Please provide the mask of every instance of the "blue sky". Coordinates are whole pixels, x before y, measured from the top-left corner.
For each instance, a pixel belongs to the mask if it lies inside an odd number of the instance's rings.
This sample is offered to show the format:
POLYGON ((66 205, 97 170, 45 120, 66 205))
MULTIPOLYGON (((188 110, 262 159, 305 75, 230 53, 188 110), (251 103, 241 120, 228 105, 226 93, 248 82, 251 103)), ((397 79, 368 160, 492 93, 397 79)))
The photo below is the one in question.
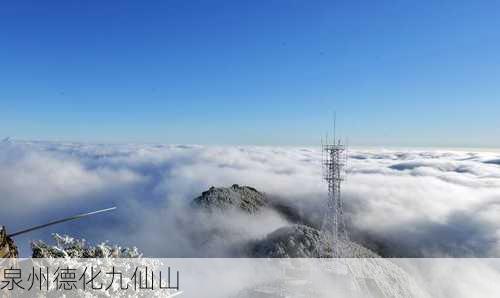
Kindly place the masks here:
POLYGON ((0 135, 23 139, 66 140, 100 142, 138 142, 281 145, 316 145, 330 125, 333 111, 337 111, 339 133, 349 137, 351 143, 360 145, 411 146, 500 147, 500 2, 495 1, 222 1, 1 1, 0 17, 0 135))

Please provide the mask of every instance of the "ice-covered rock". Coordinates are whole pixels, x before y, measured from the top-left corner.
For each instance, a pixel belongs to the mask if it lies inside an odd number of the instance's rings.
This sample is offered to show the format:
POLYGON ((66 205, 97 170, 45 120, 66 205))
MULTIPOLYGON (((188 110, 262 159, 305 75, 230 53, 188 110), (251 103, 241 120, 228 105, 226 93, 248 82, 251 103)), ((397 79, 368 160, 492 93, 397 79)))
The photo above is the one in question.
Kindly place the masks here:
POLYGON ((327 243, 322 236, 320 231, 314 228, 304 225, 292 225, 281 228, 273 232, 261 240, 254 242, 249 248, 249 256, 254 257, 293 258, 328 257, 359 258, 368 258, 379 257, 377 254, 362 246, 347 240, 339 240, 334 250, 332 243, 327 243))
POLYGON ((129 248, 127 247, 122 247, 115 245, 109 245, 108 243, 104 243, 94 246, 88 245, 84 239, 78 239, 65 235, 53 234, 53 237, 56 243, 55 245, 49 245, 40 240, 32 242, 32 257, 35 258, 137 258, 143 256, 136 247, 129 248))
POLYGON ((238 208, 248 213, 254 213, 269 205, 269 201, 265 195, 254 188, 247 186, 240 186, 235 184, 230 187, 211 187, 209 190, 205 191, 198 197, 193 200, 193 206, 202 207, 212 210, 216 209, 220 210, 224 210, 232 208, 238 208))

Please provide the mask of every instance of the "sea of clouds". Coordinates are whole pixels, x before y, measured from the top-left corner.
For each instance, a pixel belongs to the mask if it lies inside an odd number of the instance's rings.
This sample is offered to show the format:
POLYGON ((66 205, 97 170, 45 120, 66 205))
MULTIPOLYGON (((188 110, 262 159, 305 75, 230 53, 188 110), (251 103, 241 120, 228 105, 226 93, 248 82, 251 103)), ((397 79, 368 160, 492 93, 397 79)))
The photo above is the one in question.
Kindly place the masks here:
MULTIPOLYGON (((223 214, 206 214, 190 207, 190 201, 212 186, 248 185, 299 208, 310 218, 320 218, 321 209, 326 199, 326 186, 322 178, 320 148, 279 147, 158 145, 153 144, 125 145, 9 141, 0 143, 0 222, 11 232, 62 217, 111 206, 119 207, 115 212, 52 227, 15 238, 23 256, 29 256, 29 240, 34 239, 48 239, 53 231, 85 238, 94 243, 106 240, 126 246, 138 246, 147 256, 164 257, 205 256, 226 256, 236 246, 252 239, 257 239, 289 223, 277 213, 270 210, 254 217, 233 211, 223 214)), ((342 191, 345 209, 345 219, 352 238, 386 256, 415 257, 470 257, 500 257, 500 152, 437 150, 420 150, 350 149, 346 177, 342 191)))

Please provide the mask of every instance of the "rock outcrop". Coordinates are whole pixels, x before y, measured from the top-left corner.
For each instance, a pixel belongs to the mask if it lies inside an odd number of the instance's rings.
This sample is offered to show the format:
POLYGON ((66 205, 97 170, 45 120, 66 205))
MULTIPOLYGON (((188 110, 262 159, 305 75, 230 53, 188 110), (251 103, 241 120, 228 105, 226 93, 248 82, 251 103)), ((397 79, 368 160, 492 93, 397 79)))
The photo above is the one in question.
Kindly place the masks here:
POLYGON ((249 257, 294 258, 316 258, 320 257, 325 258, 333 257, 352 258, 369 258, 378 257, 378 255, 366 248, 348 240, 338 240, 337 249, 333 249, 331 243, 326 243, 319 230, 305 225, 293 225, 281 228, 273 232, 261 240, 250 245, 249 252, 249 257))
POLYGON ((251 214, 257 212, 270 204, 266 196, 258 191, 254 188, 247 186, 240 186, 235 184, 228 188, 224 187, 212 187, 208 190, 203 192, 202 195, 194 199, 192 204, 197 207, 203 207, 212 210, 224 210, 232 208, 237 208, 243 211, 251 214))
POLYGON ((0 226, 0 258, 17 258, 18 256, 18 250, 16 246, 11 238, 7 236, 5 228, 2 226, 0 226))

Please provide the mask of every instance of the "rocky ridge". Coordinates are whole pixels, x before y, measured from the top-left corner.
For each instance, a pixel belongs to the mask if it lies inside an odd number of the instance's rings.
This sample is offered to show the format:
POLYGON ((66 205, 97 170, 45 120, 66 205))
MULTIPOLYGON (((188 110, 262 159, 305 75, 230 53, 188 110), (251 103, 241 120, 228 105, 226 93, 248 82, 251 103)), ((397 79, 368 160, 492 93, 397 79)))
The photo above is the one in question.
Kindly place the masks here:
POLYGON ((220 210, 224 210, 232 208, 237 208, 248 213, 253 213, 257 212, 262 208, 268 206, 269 202, 266 196, 250 186, 239 186, 238 184, 234 184, 230 187, 212 187, 208 190, 203 192, 200 196, 194 199, 192 203, 195 207, 202 207, 211 210, 217 209, 220 210))

